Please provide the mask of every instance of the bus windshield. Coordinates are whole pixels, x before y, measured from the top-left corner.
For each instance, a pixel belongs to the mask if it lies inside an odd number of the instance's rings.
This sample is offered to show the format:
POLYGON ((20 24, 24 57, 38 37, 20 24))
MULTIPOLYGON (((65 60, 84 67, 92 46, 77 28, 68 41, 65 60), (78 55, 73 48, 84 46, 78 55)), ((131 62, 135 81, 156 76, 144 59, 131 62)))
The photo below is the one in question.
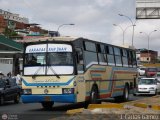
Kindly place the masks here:
POLYGON ((48 65, 73 65, 73 63, 72 54, 67 52, 61 52, 63 53, 57 52, 59 53, 48 53, 48 65))
POLYGON ((73 74, 73 61, 72 50, 71 45, 63 44, 49 44, 45 46, 43 43, 43 47, 45 48, 42 48, 42 45, 34 45, 28 46, 26 47, 26 51, 24 59, 24 75, 43 75, 66 74, 73 74), (39 48, 40 46, 41 48, 41 49, 39 48), (46 50, 47 49, 49 50, 46 50), (53 72, 54 71, 56 72, 53 72))

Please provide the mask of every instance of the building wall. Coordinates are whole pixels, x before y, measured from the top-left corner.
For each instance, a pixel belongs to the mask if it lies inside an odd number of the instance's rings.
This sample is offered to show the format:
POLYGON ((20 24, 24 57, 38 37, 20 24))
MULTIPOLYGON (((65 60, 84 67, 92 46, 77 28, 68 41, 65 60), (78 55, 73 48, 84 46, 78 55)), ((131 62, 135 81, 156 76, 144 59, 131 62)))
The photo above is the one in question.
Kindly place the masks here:
POLYGON ((4 32, 6 27, 7 27, 7 24, 3 17, 3 16, 0 15, 0 33, 3 33, 4 32))
POLYGON ((12 64, 8 64, 0 63, 0 70, 4 75, 8 75, 6 74, 10 72, 12 73, 12 67, 13 65, 12 64))
POLYGON ((7 11, 5 11, 1 9, 0 10, 0 15, 1 15, 5 18, 3 19, 11 20, 23 23, 28 24, 29 24, 29 22, 28 18, 22 17, 19 16, 19 14, 15 14, 7 11))
POLYGON ((140 55, 140 60, 144 62, 156 62, 158 56, 158 52, 156 51, 149 51, 149 54, 148 51, 145 52, 141 52, 140 55))

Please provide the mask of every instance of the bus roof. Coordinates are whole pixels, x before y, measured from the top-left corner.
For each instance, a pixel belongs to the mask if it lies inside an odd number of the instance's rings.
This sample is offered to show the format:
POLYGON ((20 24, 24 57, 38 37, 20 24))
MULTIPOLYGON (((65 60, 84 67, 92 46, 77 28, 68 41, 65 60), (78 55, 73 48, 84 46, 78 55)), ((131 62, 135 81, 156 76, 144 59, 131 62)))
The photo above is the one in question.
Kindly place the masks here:
POLYGON ((78 37, 62 36, 58 37, 47 37, 35 38, 20 40, 16 40, 16 42, 25 43, 29 43, 36 42, 45 41, 49 40, 47 41, 75 41, 73 40, 78 39, 78 37))
POLYGON ((80 40, 82 43, 82 40, 93 42, 98 43, 109 45, 121 48, 127 48, 125 49, 135 50, 135 48, 130 46, 126 46, 122 45, 124 46, 119 46, 106 43, 101 42, 88 39, 87 38, 79 37, 64 36, 61 36, 57 37, 46 37, 34 38, 28 39, 24 40, 26 39, 22 40, 16 40, 16 42, 25 43, 30 43, 28 44, 32 43, 30 44, 34 43, 33 44, 37 42, 53 41, 67 41, 65 42, 70 41, 80 40))

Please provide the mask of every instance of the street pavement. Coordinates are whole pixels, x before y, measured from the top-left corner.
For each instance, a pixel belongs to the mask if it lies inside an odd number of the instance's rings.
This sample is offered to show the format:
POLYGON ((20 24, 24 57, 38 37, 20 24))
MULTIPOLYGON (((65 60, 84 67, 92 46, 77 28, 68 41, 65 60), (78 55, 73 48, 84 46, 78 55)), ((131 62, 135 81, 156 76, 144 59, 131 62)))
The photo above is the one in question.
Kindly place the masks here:
MULTIPOLYGON (((19 120, 23 119, 23 120, 27 119, 26 120, 30 119, 29 120, 35 119, 42 120, 48 119, 61 117, 61 116, 65 115, 65 114, 67 110, 79 108, 84 107, 84 103, 73 104, 61 103, 55 103, 53 109, 51 110, 44 110, 41 105, 40 103, 33 103, 25 104, 21 102, 18 104, 14 104, 11 100, 10 102, 6 102, 4 105, 0 106, 0 118, 6 115, 12 119, 14 118, 19 120)), ((142 99, 151 96, 134 96, 130 95, 130 101, 135 100, 142 99)), ((109 99, 107 100, 104 101, 111 101, 115 102, 111 99, 109 99)))

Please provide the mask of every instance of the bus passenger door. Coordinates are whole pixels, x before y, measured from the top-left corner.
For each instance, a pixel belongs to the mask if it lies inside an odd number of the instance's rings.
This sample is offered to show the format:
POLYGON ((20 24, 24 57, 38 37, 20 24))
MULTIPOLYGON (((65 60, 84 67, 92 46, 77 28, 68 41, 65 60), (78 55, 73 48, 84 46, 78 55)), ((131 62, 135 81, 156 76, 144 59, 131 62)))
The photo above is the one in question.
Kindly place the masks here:
POLYGON ((85 80, 83 74, 81 77, 81 75, 77 77, 77 102, 84 102, 85 101, 86 93, 85 80))

